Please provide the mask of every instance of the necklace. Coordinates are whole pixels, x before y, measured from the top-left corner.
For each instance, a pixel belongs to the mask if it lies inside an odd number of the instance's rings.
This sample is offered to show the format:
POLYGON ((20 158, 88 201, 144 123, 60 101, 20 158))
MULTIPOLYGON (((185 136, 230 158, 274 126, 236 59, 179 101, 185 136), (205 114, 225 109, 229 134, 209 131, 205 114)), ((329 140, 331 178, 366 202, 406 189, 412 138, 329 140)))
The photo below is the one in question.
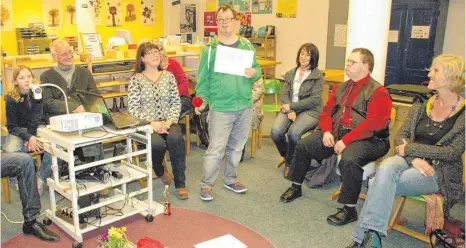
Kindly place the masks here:
POLYGON ((460 100, 460 96, 458 94, 456 103, 453 105, 449 113, 445 118, 445 119, 439 122, 437 122, 433 121, 432 112, 434 108, 435 102, 438 100, 439 96, 437 95, 434 100, 431 106, 430 107, 430 112, 428 116, 428 122, 426 125, 426 130, 430 136, 432 136, 436 134, 439 131, 443 129, 444 125, 448 120, 451 114, 451 113, 455 112, 456 108, 457 105, 460 100))

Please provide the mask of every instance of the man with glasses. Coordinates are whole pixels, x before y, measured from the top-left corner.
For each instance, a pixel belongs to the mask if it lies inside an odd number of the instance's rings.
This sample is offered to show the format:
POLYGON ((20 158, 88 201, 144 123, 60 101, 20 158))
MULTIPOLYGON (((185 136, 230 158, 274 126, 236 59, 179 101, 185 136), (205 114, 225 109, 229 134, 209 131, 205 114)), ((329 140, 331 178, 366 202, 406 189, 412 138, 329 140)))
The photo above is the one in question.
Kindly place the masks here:
POLYGON ((341 226, 357 220, 357 212, 355 208, 361 189, 363 172, 361 167, 384 156, 389 151, 388 128, 391 114, 392 102, 388 92, 382 85, 370 76, 374 66, 374 56, 367 48, 356 48, 351 53, 346 62, 346 75, 351 79, 334 88, 320 116, 319 123, 320 130, 316 130, 309 136, 299 141, 295 151, 290 170, 290 178, 293 183, 280 197, 280 201, 286 203, 294 200, 302 195, 301 185, 308 171, 318 169, 310 166, 312 159, 320 161, 335 154, 342 156, 338 166, 341 173, 342 184, 338 202, 344 204, 344 208, 338 208, 338 213, 328 216, 327 220, 329 224, 341 226))
POLYGON ((203 105, 195 109, 197 115, 209 104, 211 108, 208 119, 210 141, 208 149, 204 156, 204 170, 202 179, 200 196, 203 201, 213 201, 213 186, 220 170, 222 160, 225 154, 226 165, 224 176, 224 187, 236 193, 245 193, 248 189, 237 181, 236 169, 240 161, 244 146, 247 141, 252 119, 252 84, 261 77, 261 69, 255 57, 255 50, 249 41, 236 35, 234 31, 236 13, 229 5, 222 5, 216 13, 219 36, 207 44, 203 50, 200 59, 198 74, 198 82, 196 88, 196 94, 203 99, 203 105), (215 72, 215 60, 218 46, 226 46, 243 50, 254 51, 252 68, 246 68, 243 76, 215 72))
MULTIPOLYGON (((96 83, 91 73, 85 68, 78 65, 74 65, 73 60, 73 50, 67 41, 62 39, 56 39, 51 43, 50 48, 51 54, 57 65, 41 74, 40 79, 41 83, 45 83, 54 84, 60 87, 65 93, 67 98, 69 111, 71 113, 80 113, 85 112, 82 100, 77 94, 77 90, 81 90, 91 92, 97 92, 96 83)), ((67 114, 64 96, 60 90, 50 87, 43 87, 44 112, 47 123, 49 117, 67 114)), ((96 158, 103 159, 103 153, 102 144, 86 146, 76 151, 81 161, 86 162, 94 161, 96 158)))
MULTIPOLYGON (((69 112, 76 113, 86 112, 81 101, 76 92, 76 90, 91 91, 97 91, 95 80, 90 72, 86 69, 78 65, 73 65, 73 52, 71 47, 68 42, 62 39, 58 39, 51 42, 50 49, 53 58, 57 63, 57 65, 41 74, 40 79, 42 83, 50 83, 59 86, 66 94, 68 100, 69 112)), ((44 110, 49 117, 62 114, 66 114, 66 107, 64 97, 58 89, 48 87, 43 88, 44 110)))

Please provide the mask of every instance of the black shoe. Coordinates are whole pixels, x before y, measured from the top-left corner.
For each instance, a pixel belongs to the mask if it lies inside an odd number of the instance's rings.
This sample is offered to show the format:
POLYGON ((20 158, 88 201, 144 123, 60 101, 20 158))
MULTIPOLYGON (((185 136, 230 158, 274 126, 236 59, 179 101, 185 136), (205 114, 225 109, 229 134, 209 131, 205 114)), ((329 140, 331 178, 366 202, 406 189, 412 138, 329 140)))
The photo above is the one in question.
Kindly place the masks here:
POLYGON ((282 194, 280 198, 280 202, 281 202, 285 203, 290 202, 301 196, 302 196, 302 190, 291 186, 282 194))
POLYGON ((23 224, 23 233, 28 236, 31 235, 35 236, 44 241, 52 242, 56 242, 60 240, 60 237, 56 234, 49 230, 48 231, 47 227, 43 224, 36 221, 30 226, 23 224))
POLYGON ((355 241, 353 241, 350 245, 345 248, 361 248, 361 244, 360 244, 355 241))
POLYGON ((380 235, 378 232, 371 230, 367 230, 369 231, 366 231, 362 244, 359 246, 362 248, 382 248, 382 244, 380 235))
POLYGON ((328 216, 327 220, 329 224, 339 226, 347 224, 357 220, 358 218, 356 209, 354 207, 350 208, 346 206, 342 208, 338 208, 338 212, 335 214, 328 216))

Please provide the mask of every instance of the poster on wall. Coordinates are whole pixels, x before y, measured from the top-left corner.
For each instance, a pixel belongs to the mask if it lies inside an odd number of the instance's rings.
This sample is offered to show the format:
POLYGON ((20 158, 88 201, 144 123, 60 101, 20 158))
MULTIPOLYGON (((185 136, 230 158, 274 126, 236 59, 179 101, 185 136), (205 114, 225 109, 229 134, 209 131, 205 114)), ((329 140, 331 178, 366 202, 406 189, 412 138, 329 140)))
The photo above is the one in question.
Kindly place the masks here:
POLYGON ((180 33, 196 32, 196 5, 194 4, 182 4, 180 10, 181 8, 180 17, 180 33))
POLYGON ((70 25, 76 24, 76 8, 74 4, 67 4, 65 7, 64 12, 65 10, 65 23, 68 24, 72 24, 70 25))
POLYGON ((104 0, 94 0, 94 5, 95 21, 95 25, 102 25, 102 1, 104 0))
POLYGON ((62 26, 62 15, 63 10, 62 5, 62 1, 60 0, 42 0, 43 22, 44 20, 45 27, 51 28, 60 27, 62 26))
POLYGON ((141 0, 141 24, 144 25, 153 25, 155 22, 155 0, 141 0))
POLYGON ((236 19, 240 21, 240 25, 243 26, 250 26, 251 24, 251 12, 237 12, 237 14, 236 19))
POLYGON ((121 0, 106 0, 106 26, 112 27, 121 26, 122 24, 122 7, 121 0))
POLYGON ((251 0, 219 0, 219 5, 228 5, 234 9, 238 12, 246 12, 251 11, 251 0))
POLYGON ((279 18, 296 18, 297 12, 297 0, 277 0, 277 6, 276 17, 279 18))
POLYGON ((125 7, 125 22, 134 22, 136 20, 136 16, 135 5, 132 3, 127 3, 125 7))
POLYGON ((217 0, 206 0, 206 11, 216 11, 217 9, 217 0))
POLYGON ((272 12, 272 0, 252 0, 251 9, 252 7, 252 14, 271 14, 272 12))
POLYGON ((210 11, 208 12, 204 12, 204 26, 217 26, 216 19, 216 12, 214 11, 210 11))
POLYGON ((3 0, 1 6, 1 31, 12 31, 14 28, 13 21, 13 17, 12 0, 3 0))

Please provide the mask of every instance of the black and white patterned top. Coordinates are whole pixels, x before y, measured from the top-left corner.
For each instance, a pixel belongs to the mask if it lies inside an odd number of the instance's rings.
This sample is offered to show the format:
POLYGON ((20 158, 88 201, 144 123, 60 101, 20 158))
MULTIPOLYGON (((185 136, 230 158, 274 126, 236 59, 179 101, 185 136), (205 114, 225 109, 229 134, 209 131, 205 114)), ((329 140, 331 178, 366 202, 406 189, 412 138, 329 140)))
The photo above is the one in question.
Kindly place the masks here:
POLYGON ((172 73, 163 70, 162 74, 157 82, 153 82, 147 77, 141 73, 134 74, 130 79, 128 90, 128 100, 129 114, 133 117, 150 121, 160 121, 171 120, 176 124, 178 121, 181 109, 181 104, 176 81, 172 73))

